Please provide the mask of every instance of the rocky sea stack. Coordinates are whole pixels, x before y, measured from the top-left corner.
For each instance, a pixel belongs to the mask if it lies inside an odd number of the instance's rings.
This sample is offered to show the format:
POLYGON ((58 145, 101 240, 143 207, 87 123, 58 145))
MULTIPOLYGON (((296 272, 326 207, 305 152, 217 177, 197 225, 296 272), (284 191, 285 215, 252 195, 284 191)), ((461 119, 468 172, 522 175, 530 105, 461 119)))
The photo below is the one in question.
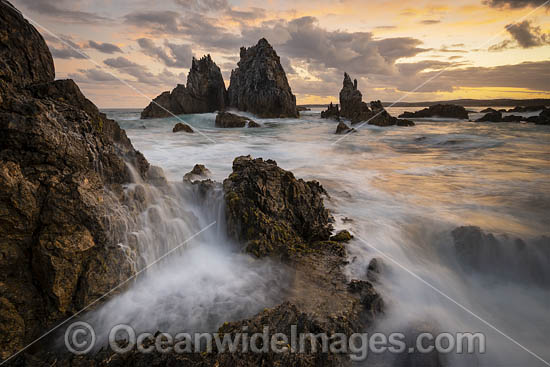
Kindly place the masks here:
POLYGON ((368 122, 368 124, 380 126, 415 126, 412 121, 399 119, 392 116, 385 110, 380 101, 375 101, 371 102, 371 109, 367 103, 362 101, 362 94, 358 89, 357 80, 352 81, 350 76, 344 72, 343 86, 339 94, 340 104, 340 110, 338 110, 338 105, 334 106, 331 102, 326 111, 321 112, 321 118, 332 118, 338 120, 342 117, 348 119, 354 124, 361 122, 368 122))
POLYGON ((266 39, 262 37, 256 46, 248 48, 242 47, 240 51, 240 60, 237 68, 231 72, 230 86, 228 90, 229 105, 239 110, 253 113, 261 117, 273 118, 298 117, 295 95, 293 95, 278 55, 266 39))
POLYGON ((168 117, 172 115, 199 113, 204 113, 224 110, 227 105, 227 94, 223 78, 220 70, 209 55, 207 55, 198 60, 193 57, 192 66, 189 72, 186 86, 180 84, 170 92, 166 91, 157 97, 145 108, 141 114, 141 119, 152 118, 159 118, 168 117))
POLYGON ((126 163, 132 163, 141 179, 147 179, 150 169, 144 157, 134 149, 124 130, 98 110, 96 106, 83 95, 73 80, 54 80, 55 71, 52 57, 41 35, 7 2, 0 0, 0 261, 0 358, 6 358, 19 350, 59 320, 66 318, 116 286, 133 274, 135 257, 116 244, 125 242, 125 224, 121 215, 129 210, 123 203, 121 185, 131 181, 131 174, 126 163))

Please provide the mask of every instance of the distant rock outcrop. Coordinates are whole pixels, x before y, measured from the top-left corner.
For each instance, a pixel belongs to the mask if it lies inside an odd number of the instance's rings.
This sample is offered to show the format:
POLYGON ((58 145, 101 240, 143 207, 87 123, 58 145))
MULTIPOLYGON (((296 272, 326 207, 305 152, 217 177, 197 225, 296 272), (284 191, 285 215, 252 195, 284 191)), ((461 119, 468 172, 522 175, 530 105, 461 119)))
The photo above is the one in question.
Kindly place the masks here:
POLYGON ((240 51, 240 60, 236 69, 232 71, 228 93, 230 106, 242 111, 250 112, 262 117, 298 117, 296 99, 291 90, 284 70, 281 65, 279 56, 265 38, 261 38, 256 46, 248 48, 242 47, 240 51))
POLYGON ((204 113, 224 110, 227 105, 227 94, 223 78, 220 70, 208 54, 199 60, 193 58, 192 65, 187 78, 187 85, 185 86, 180 84, 170 92, 166 91, 157 97, 145 108, 141 114, 141 119, 152 118, 159 118, 168 117, 172 115, 199 113, 204 113))
POLYGON ((11 4, 2 0, 0 4, 0 323, 0 359, 6 359, 43 333, 46 328, 80 310, 125 281, 135 272, 136 255, 127 245, 128 251, 118 244, 125 243, 126 219, 132 218, 124 202, 121 185, 131 182, 132 173, 126 163, 132 163, 140 177, 147 180, 150 169, 148 162, 132 145, 125 132, 87 99, 72 80, 54 80, 54 67, 51 55, 42 37, 11 4))
POLYGON ((498 111, 493 110, 493 111, 487 113, 483 116, 480 118, 475 121, 477 122, 502 122, 502 113, 498 111))
MULTIPOLYGON (((343 86, 339 96, 341 109, 338 116, 349 119, 353 125, 364 121, 371 125, 384 126, 414 126, 413 121, 401 120, 392 116, 385 110, 380 101, 371 101, 371 109, 367 103, 362 101, 362 93, 358 90, 356 78, 352 83, 350 76, 344 72, 344 77, 343 86)), ((330 115, 336 113, 331 111, 330 105, 329 109, 325 111, 325 115, 330 115)))
POLYGON ((321 118, 325 118, 327 119, 329 118, 334 119, 338 121, 340 120, 340 114, 339 105, 337 104, 335 105, 334 106, 332 102, 327 106, 327 110, 321 112, 321 118))
POLYGON ((450 118, 463 119, 467 120, 469 118, 467 110, 462 106, 455 105, 449 104, 437 104, 423 109, 419 111, 413 112, 405 112, 398 117, 401 118, 426 118, 433 117, 450 118))

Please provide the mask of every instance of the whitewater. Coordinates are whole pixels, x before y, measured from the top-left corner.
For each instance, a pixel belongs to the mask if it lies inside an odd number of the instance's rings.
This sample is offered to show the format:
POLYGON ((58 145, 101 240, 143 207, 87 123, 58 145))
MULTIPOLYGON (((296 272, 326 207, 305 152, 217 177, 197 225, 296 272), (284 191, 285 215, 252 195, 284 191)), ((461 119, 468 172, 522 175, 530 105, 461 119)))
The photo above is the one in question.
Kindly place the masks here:
MULTIPOLYGON (((259 260, 238 252, 239 246, 228 239, 224 230, 223 194, 220 187, 205 200, 195 187, 181 180, 197 164, 204 164, 212 173, 212 179, 221 183, 231 172, 233 158, 243 155, 275 160, 279 166, 306 180, 318 180, 331 195, 326 204, 334 215, 336 229, 348 229, 356 237, 348 246, 349 265, 346 270, 350 279, 363 277, 370 260, 382 257, 386 268, 377 287, 385 302, 385 311, 367 331, 399 332, 424 329, 451 332, 483 332, 488 340, 486 354, 473 356, 449 355, 445 366, 540 366, 545 365, 525 349, 547 360, 550 356, 548 346, 550 295, 547 283, 539 283, 518 277, 504 277, 493 271, 499 264, 486 264, 482 271, 466 268, 456 260, 451 231, 460 226, 472 225, 502 238, 512 263, 517 251, 512 245, 515 238, 521 238, 526 244, 550 240, 550 127, 531 124, 511 123, 479 123, 450 119, 415 119, 415 127, 390 127, 362 126, 357 133, 344 136, 335 135, 336 122, 320 118, 320 109, 302 112, 300 119, 255 119, 262 128, 221 129, 214 126, 215 114, 185 115, 174 118, 139 120, 139 110, 104 110, 125 129, 134 146, 154 165, 162 167, 169 183, 169 194, 146 185, 149 205, 132 235, 139 244, 143 264, 152 264, 154 259, 186 242, 188 238, 210 224, 215 225, 150 269, 124 292, 116 296, 87 317, 99 331, 118 323, 130 323, 139 330, 188 331, 214 331, 224 322, 245 318, 281 302, 288 279, 284 266, 265 259, 259 260), (172 128, 180 119, 202 133, 172 133, 172 128)), ((385 365, 390 356, 368 356, 367 365, 385 365)), ((388 112, 396 117, 405 108, 388 108, 388 112)), ((137 177, 136 183, 125 188, 131 192, 141 185, 137 177)), ((516 274, 523 264, 504 270, 516 274)), ((540 277, 549 278, 550 269, 544 268, 540 277)), ((484 114, 476 112, 469 115, 473 121, 484 114)))

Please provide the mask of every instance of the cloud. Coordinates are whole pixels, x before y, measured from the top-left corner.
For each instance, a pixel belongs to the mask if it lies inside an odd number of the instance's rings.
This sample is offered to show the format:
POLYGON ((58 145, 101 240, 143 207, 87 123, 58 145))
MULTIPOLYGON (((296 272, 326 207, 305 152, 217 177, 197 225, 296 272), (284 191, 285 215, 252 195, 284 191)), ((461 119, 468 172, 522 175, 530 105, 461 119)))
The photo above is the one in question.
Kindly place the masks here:
POLYGON ((70 73, 67 77, 71 78, 80 83, 94 83, 98 82, 102 83, 109 82, 118 82, 118 79, 109 73, 105 72, 98 68, 93 69, 79 69, 77 73, 70 73))
POLYGON ((489 47, 488 50, 494 52, 502 51, 506 49, 521 48, 530 48, 544 46, 550 44, 550 35, 542 32, 540 27, 532 25, 532 22, 526 20, 520 23, 509 24, 505 28, 511 36, 512 39, 505 40, 489 47))
POLYGON ((422 24, 427 25, 432 25, 441 23, 441 20, 426 19, 428 20, 423 20, 418 23, 422 24))
POLYGON ((179 45, 164 41, 165 48, 157 46, 156 45, 153 40, 146 38, 139 38, 137 41, 142 50, 145 54, 160 59, 167 67, 188 68, 191 64, 191 60, 193 56, 192 50, 190 45, 184 44, 179 45), (164 49, 167 48, 168 52, 164 49))
POLYGON ((42 15, 61 20, 64 22, 79 23, 95 23, 109 21, 110 19, 97 14, 78 10, 75 6, 78 2, 67 0, 58 0, 54 1, 50 0, 17 0, 17 5, 21 4, 26 8, 42 15))
POLYGON ((520 23, 510 24, 506 26, 507 31, 511 34, 512 38, 517 42, 520 47, 524 48, 528 48, 540 46, 550 44, 550 36, 542 33, 540 27, 531 25, 530 21, 526 20, 520 23))
POLYGON ((51 46, 49 48, 51 53, 54 58, 63 59, 87 59, 88 57, 70 48, 64 47, 66 48, 58 48, 51 46))
POLYGON ((89 40, 87 47, 92 48, 104 53, 108 54, 121 53, 123 52, 118 46, 110 43, 98 43, 92 40, 89 40))
POLYGON ((174 85, 176 80, 184 80, 184 73, 177 75, 165 69, 162 73, 154 74, 148 71, 147 67, 140 65, 120 56, 121 57, 105 59, 104 64, 130 76, 134 77, 137 82, 152 85, 174 85))
POLYGON ((483 3, 492 7, 499 8, 522 8, 530 6, 533 7, 537 7, 543 5, 547 0, 484 0, 483 3))
POLYGON ((229 8, 228 0, 174 0, 176 4, 183 6, 185 9, 189 9, 198 12, 221 11, 229 8))
POLYGON ((51 53, 54 58, 63 59, 87 59, 88 57, 83 51, 81 46, 72 40, 70 36, 64 35, 60 35, 59 38, 54 37, 48 34, 44 34, 44 38, 46 41, 51 53))

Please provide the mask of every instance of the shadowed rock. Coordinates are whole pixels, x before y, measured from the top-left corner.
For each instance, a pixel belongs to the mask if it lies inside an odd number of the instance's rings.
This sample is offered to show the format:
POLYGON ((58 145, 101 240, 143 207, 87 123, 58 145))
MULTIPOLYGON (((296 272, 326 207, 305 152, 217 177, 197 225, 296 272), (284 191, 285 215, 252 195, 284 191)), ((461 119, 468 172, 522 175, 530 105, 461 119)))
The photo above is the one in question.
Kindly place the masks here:
POLYGON ((503 122, 502 113, 498 111, 491 111, 493 112, 489 112, 482 117, 476 120, 476 122, 503 122))
POLYGON ((204 179, 209 177, 211 173, 204 165, 200 164, 196 164, 191 171, 185 174, 183 178, 184 181, 194 181, 198 179, 204 179))
POLYGON ((449 104, 437 104, 423 109, 419 111, 413 112, 405 112, 398 117, 401 118, 424 118, 435 117, 450 118, 463 119, 467 120, 469 118, 467 110, 462 106, 455 105, 449 104))
POLYGON ((346 134, 351 132, 355 132, 356 130, 347 126, 344 122, 339 122, 336 129, 335 134, 342 135, 342 134, 346 134))
POLYGON ((187 82, 186 86, 180 84, 170 92, 166 91, 157 97, 145 108, 141 114, 141 119, 152 118, 159 118, 168 117, 172 115, 214 112, 215 111, 223 110, 227 105, 227 94, 223 78, 220 70, 208 54, 199 60, 193 58, 192 65, 187 78, 187 82))
POLYGON ((109 119, 88 100, 72 80, 53 80, 55 74, 51 55, 42 37, 9 3, 0 0, 0 214, 0 358, 7 358, 40 335, 51 325, 81 309, 134 274, 136 257, 117 245, 125 242, 127 208, 122 203, 122 185, 130 182, 131 174, 126 162, 133 163, 139 177, 147 178, 150 164, 135 150, 124 132, 115 121, 109 119))
POLYGON ((275 51, 265 38, 261 38, 255 46, 248 48, 242 47, 240 51, 240 60, 237 68, 232 71, 228 93, 230 106, 242 111, 250 112, 262 117, 299 117, 296 105, 296 99, 291 90, 279 57, 275 51))

